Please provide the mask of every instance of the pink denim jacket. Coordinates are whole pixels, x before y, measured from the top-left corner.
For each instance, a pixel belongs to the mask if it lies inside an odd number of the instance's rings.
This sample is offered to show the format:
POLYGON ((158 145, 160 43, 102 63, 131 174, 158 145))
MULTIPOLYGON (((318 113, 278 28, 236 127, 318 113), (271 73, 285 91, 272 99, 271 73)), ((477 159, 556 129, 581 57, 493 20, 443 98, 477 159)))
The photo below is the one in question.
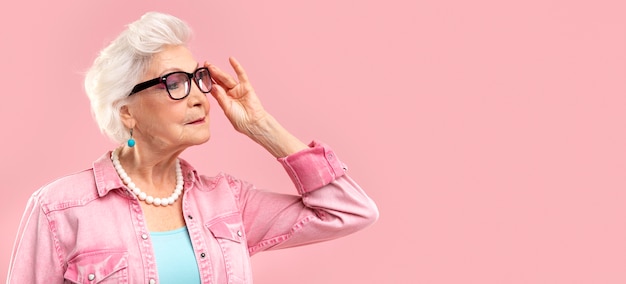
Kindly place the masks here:
MULTIPOLYGON (((251 184, 222 173, 214 177, 200 175, 187 163, 181 160, 184 178, 183 212, 199 268, 202 283, 252 283, 250 256, 260 251, 297 246, 328 240, 350 234, 371 224, 379 217, 375 204, 352 179, 345 175, 345 168, 330 148, 314 141, 309 148, 279 160, 293 181, 300 196, 280 194, 258 190, 251 184)), ((93 163, 93 168, 56 180, 32 194, 20 225, 6 283, 158 283, 158 273, 150 237, 139 201, 120 180, 112 164, 109 152, 93 163)))

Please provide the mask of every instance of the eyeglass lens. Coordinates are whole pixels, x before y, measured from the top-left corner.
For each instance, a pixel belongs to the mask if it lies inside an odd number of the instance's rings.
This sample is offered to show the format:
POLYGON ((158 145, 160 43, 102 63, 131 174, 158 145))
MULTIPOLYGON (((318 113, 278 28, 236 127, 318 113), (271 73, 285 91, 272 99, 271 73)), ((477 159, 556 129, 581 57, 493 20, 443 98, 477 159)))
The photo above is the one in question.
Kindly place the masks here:
MULTIPOLYGON (((191 86, 190 81, 189 74, 182 72, 176 72, 167 76, 165 82, 168 92, 173 99, 180 99, 185 97, 189 94, 191 86)), ((193 76, 199 89, 204 93, 208 93, 211 88, 211 81, 209 73, 207 69, 202 68, 195 71, 193 76)))
POLYGON ((208 69, 204 68, 197 70, 195 74, 195 79, 197 84, 199 88, 202 92, 206 93, 210 92, 212 85, 211 79, 210 76, 208 69))

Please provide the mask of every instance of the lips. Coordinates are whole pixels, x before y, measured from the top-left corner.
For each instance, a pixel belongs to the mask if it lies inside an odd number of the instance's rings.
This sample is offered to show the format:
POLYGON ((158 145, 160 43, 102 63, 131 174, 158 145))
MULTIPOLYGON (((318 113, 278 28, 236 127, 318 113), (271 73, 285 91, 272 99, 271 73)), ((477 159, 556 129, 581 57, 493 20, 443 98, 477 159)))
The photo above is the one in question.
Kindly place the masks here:
POLYGON ((205 117, 200 117, 202 118, 199 118, 190 122, 186 123, 187 124, 196 124, 203 123, 205 121, 205 117))

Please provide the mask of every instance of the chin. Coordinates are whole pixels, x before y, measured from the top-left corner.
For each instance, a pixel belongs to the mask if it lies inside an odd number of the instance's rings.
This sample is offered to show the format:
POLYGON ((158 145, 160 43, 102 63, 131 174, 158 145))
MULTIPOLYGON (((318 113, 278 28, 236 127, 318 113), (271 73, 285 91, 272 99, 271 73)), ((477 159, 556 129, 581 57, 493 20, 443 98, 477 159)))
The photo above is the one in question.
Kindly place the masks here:
POLYGON ((197 139, 194 139, 195 145, 200 145, 205 143, 209 141, 211 136, 210 133, 205 134, 207 135, 202 135, 201 137, 197 137, 197 139))
POLYGON ((199 146, 209 141, 209 137, 204 138, 206 139, 192 139, 184 141, 181 141, 177 146, 182 148, 183 149, 184 149, 195 146, 199 146))
POLYGON ((202 139, 200 143, 199 142, 199 146, 201 144, 203 144, 209 141, 210 139, 210 135, 209 135, 204 139, 202 139))
POLYGON ((205 143, 210 140, 211 133, 209 129, 203 129, 203 130, 190 133, 188 131, 188 134, 181 137, 179 139, 177 144, 187 147, 204 144, 205 143))

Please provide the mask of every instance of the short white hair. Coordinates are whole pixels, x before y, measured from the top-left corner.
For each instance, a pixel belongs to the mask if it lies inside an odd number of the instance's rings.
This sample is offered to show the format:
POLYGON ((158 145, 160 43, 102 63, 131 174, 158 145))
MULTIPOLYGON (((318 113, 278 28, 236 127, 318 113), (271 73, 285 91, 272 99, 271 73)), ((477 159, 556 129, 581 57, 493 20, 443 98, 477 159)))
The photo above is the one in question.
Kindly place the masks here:
POLYGON ((122 123, 119 110, 127 103, 130 92, 148 69, 153 55, 163 50, 166 45, 186 45, 191 37, 191 30, 185 22, 173 16, 155 12, 148 12, 138 20, 128 25, 122 33, 106 47, 102 49, 91 67, 87 72, 84 85, 87 95, 90 100, 92 113, 101 131, 114 141, 120 143, 129 138, 129 130, 122 123))

